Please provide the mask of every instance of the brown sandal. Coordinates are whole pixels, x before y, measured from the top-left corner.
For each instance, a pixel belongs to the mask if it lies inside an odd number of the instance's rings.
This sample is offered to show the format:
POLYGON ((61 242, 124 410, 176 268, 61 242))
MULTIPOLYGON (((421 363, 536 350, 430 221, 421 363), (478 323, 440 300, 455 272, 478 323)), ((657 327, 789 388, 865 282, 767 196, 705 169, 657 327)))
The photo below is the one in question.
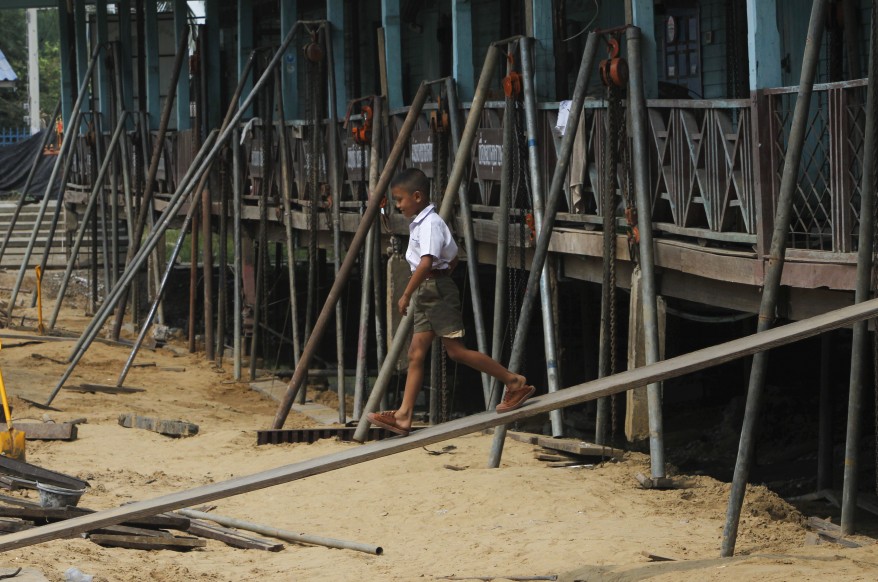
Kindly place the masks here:
POLYGON ((410 431, 399 426, 394 415, 396 411, 394 410, 366 414, 370 423, 402 436, 407 436, 410 431))

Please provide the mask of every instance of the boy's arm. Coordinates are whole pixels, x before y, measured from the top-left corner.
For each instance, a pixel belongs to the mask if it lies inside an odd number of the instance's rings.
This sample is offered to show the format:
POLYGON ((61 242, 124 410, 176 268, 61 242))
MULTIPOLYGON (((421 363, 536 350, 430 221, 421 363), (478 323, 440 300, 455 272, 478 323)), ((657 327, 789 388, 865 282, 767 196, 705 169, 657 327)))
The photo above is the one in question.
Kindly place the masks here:
POLYGON ((432 269, 433 263, 433 257, 430 255, 426 255, 421 258, 420 262, 413 273, 398 303, 398 307, 400 314, 405 315, 410 301, 411 297, 421 283, 425 280, 432 269))

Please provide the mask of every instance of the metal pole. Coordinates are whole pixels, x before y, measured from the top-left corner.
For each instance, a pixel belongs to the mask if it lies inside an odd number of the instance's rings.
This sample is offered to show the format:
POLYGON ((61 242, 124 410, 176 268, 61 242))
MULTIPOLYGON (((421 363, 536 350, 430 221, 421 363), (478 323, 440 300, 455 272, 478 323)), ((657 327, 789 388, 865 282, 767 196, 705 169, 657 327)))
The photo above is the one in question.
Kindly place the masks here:
POLYGON ((177 512, 189 518, 209 520, 226 527, 231 527, 246 530, 270 537, 298 543, 303 543, 341 549, 350 549, 380 556, 383 552, 382 547, 373 545, 318 536, 285 530, 237 519, 189 509, 182 509, 177 512))
MULTIPOLYGON (((548 254, 548 248, 556 216, 557 205, 563 192, 563 183, 566 179, 575 136, 579 123, 587 90, 597 51, 598 35, 594 32, 589 32, 578 73, 566 130, 562 142, 546 203, 542 227, 535 246, 525 294, 523 299, 508 369, 514 372, 520 368, 525 342, 533 307, 539 288, 538 281, 548 254)), ((503 425, 495 430, 489 461, 489 467, 495 468, 499 466, 507 427, 503 425)))
POLYGON ((188 212, 180 229, 180 233, 168 261, 161 281, 157 288, 153 302, 130 353, 128 358, 117 380, 116 386, 122 386, 139 351, 156 315, 172 272, 185 240, 187 232, 193 219, 194 213, 188 212))
MULTIPOLYGON (((473 145, 479 122, 501 54, 495 42, 490 47, 496 50, 488 50, 465 127, 463 131, 443 198, 439 215, 447 222, 451 215, 455 201, 455 194, 459 192, 464 175, 469 169, 473 145)), ((401 321, 372 390, 365 409, 359 421, 353 439, 364 442, 370 424, 366 417, 368 413, 376 410, 383 397, 393 373, 394 364, 398 359, 405 346, 409 331, 413 325, 413 310, 409 309, 407 314, 401 321)), ((401 133, 393 149, 403 146, 410 135, 401 133)), ((394 168, 398 160, 391 156, 385 165, 385 174, 388 168, 394 168)), ((389 178, 382 188, 379 182, 379 192, 383 197, 389 178)), ((409 115, 415 110, 413 105, 409 115)))
MULTIPOLYGON (((228 190, 225 180, 220 180, 219 188, 220 192, 220 214, 218 238, 219 244, 219 255, 217 311, 216 340, 215 362, 217 366, 222 367, 225 351, 227 303, 227 280, 228 258, 227 247, 228 225, 228 190)), ((222 160, 227 161, 227 151, 222 160)))
POLYGON ((280 197, 283 205, 284 217, 283 221, 286 239, 288 278, 293 346, 294 364, 297 365, 300 357, 300 346, 297 291, 295 267, 295 236, 292 223, 292 211, 290 202, 291 190, 291 181, 289 173, 289 148, 286 131, 286 119, 281 91, 280 71, 276 70, 275 89, 276 87, 275 99, 277 104, 279 121, 278 122, 281 181, 281 190, 280 197))
MULTIPOLYGON (((233 378, 238 381, 242 378, 241 369, 242 343, 242 313, 242 275, 241 270, 243 262, 242 253, 241 212, 242 196, 241 173, 241 162, 239 134, 236 127, 232 140, 233 190, 233 229, 235 273, 233 299, 233 378)), ((290 220, 289 213, 285 219, 290 220)))
MULTIPOLYGON (((385 298, 383 284, 386 279, 386 273, 383 269, 382 252, 382 229, 380 223, 375 226, 375 232, 372 249, 373 259, 372 265, 373 271, 372 278, 374 305, 373 309, 374 313, 376 346, 376 362, 380 369, 385 359, 387 349, 384 313, 383 311, 385 298)), ((370 167, 369 187, 371 192, 376 190, 380 174, 381 154, 384 137, 385 116, 383 112, 384 108, 384 96, 378 96, 373 103, 373 112, 381 112, 381 115, 375 115, 373 126, 372 156, 375 161, 370 167)), ((380 402, 386 405, 386 397, 380 402)))
MULTIPOLYGON (((360 302, 360 315, 358 333, 358 349, 355 381, 353 417, 358 418, 362 415, 368 375, 367 354, 371 293, 377 300, 379 284, 375 262, 380 260, 380 255, 376 256, 376 251, 380 238, 380 223, 375 222, 371 227, 366 240, 361 272, 362 276, 360 302)), ((370 144, 369 189, 373 192, 378 181, 380 158, 380 141, 382 137, 382 97, 377 97, 372 100, 372 109, 374 121, 370 144)), ((378 350, 382 349, 381 342, 383 338, 376 327, 376 341, 378 350)), ((377 327, 378 320, 377 302, 375 322, 377 327)), ((378 361, 380 366, 383 359, 379 356, 378 361)))
POLYGON ((307 374, 307 370, 318 343, 324 332, 330 316, 330 310, 340 298, 342 288, 348 279, 358 252, 365 241, 367 233, 379 210, 380 201, 383 197, 397 164, 406 148, 407 143, 427 96, 428 88, 422 83, 417 93, 392 151, 386 163, 377 187, 371 194, 366 210, 349 246, 345 257, 324 305, 304 348, 300 359, 283 399, 278 408, 273 424, 274 428, 282 428, 294 400, 307 374))
POLYGON ((2 259, 21 211, 23 207, 32 183, 38 165, 43 156, 44 150, 49 142, 56 133, 54 121, 60 113, 61 103, 59 99, 39 148, 35 154, 33 161, 20 196, 4 237, 2 243, 0 243, 0 263, 2 263, 2 259))
POLYGON ((54 329, 72 272, 90 219, 94 210, 99 192, 103 183, 103 179, 113 159, 116 147, 124 130, 127 119, 127 111, 120 116, 109 146, 106 157, 103 161, 92 189, 77 232, 76 238, 70 252, 70 257, 59 287, 54 308, 48 323, 48 330, 54 329))
MULTIPOLYGON (((333 222, 333 255, 334 277, 338 278, 341 265, 341 213, 342 183, 339 150, 338 121, 335 72, 333 50, 333 44, 331 40, 331 25, 324 25, 323 29, 328 71, 329 141, 329 152, 328 161, 330 169, 331 189, 333 196, 332 214, 333 222)), ((343 306, 341 301, 336 301, 335 307, 336 346, 337 360, 337 389, 339 404, 339 421, 343 424, 347 422, 345 407, 344 337, 343 306)), ((366 245, 367 251, 370 246, 366 245)))
MULTIPOLYGON (((504 338, 510 315, 506 313, 507 303, 506 299, 508 267, 510 194, 512 177, 512 152, 514 103, 511 95, 506 94, 502 136, 502 158, 499 207, 495 220, 498 228, 496 250, 495 280, 491 356, 496 361, 500 361, 503 355, 504 338)), ((489 409, 495 408, 503 390, 496 378, 490 378, 490 396, 489 409)), ((511 63, 507 63, 507 75, 513 70, 511 63)))
MULTIPOLYGON (((169 205, 156 226, 156 237, 150 237, 135 257, 134 261, 124 272, 114 288, 105 298, 104 302, 80 337, 69 359, 70 363, 48 398, 46 405, 49 405, 65 383, 109 316, 119 296, 119 290, 131 282, 141 267, 159 238, 168 228, 172 219, 177 213, 183 202, 181 195, 174 203, 169 205)), ((212 131, 190 170, 198 167, 205 157, 209 157, 208 149, 215 139, 218 132, 212 131)), ((180 195, 191 190, 190 182, 182 188, 180 195)))
MULTIPOLYGON (((762 332, 770 328, 775 319, 785 255, 793 198, 796 190, 802 151, 807 131, 808 112, 817 68, 827 0, 814 0, 805 48, 798 94, 783 168, 783 172, 777 204, 770 254, 763 284, 763 291, 756 332, 762 332)), ((768 352, 760 352, 753 357, 741 436, 728 505, 721 552, 721 557, 731 557, 734 553, 738 525, 755 444, 755 433, 767 371, 768 352)))
MULTIPOLYGON (((377 223, 372 225, 367 236, 361 266, 361 272, 362 276, 361 285, 356 370, 354 396, 353 417, 358 418, 362 413, 364 396, 367 383, 367 351, 370 309, 370 297, 372 281, 373 261, 373 247, 375 243, 377 223)), ((346 418, 339 420, 345 422, 346 418)))
POLYGON ((833 459, 832 434, 832 402, 831 357, 833 334, 829 331, 820 336, 821 344, 819 403, 817 471, 817 491, 832 488, 832 463, 833 459))
MULTIPOLYGON (((533 67, 531 51, 533 38, 524 38, 520 45, 522 68, 524 103, 528 149, 528 162, 530 178, 530 186, 533 198, 535 230, 537 235, 541 232, 543 219, 543 191, 537 140, 538 133, 537 126, 536 100, 533 79, 533 67)), ((540 303, 542 316, 548 392, 555 392, 560 389, 560 373, 557 351, 550 277, 550 266, 544 263, 540 278, 540 303)), ((562 411, 558 409, 550 412, 550 420, 552 428, 552 436, 557 437, 563 436, 563 424, 562 411)), ((521 252, 524 252, 524 242, 521 240, 521 252)))
MULTIPOLYGON (((53 211, 49 229, 39 265, 41 272, 45 272, 63 206, 63 191, 67 181, 74 154, 71 154, 65 162, 60 181, 61 186, 56 205, 53 211)), ((101 150, 103 136, 100 127, 99 120, 94 117, 95 135, 95 157, 98 164, 103 165, 101 150)), ((96 276, 97 266, 96 258, 98 241, 93 237, 91 244, 95 258, 91 267, 95 274, 94 282, 97 287, 97 280, 96 276)), ((103 202, 103 183, 104 175, 102 175, 97 185, 99 203, 103 202)), ((31 307, 36 306, 37 293, 35 288, 31 298, 31 307)), ((101 242, 105 244, 104 236, 100 236, 101 242)), ((95 219, 95 228, 98 223, 95 219)))
MULTIPOLYGON (((643 86, 643 72, 641 50, 641 29, 630 26, 627 31, 627 45, 629 64, 629 86, 628 105, 631 118, 635 193, 638 212, 639 243, 645 355, 647 365, 660 361, 660 347, 658 325, 657 297, 652 222, 652 211, 648 180, 647 109, 643 86)), ((665 478, 661 384, 654 383, 647 386, 651 471, 652 479, 665 478)))
MULTIPOLYGON (((58 177, 58 172, 63 160, 64 169, 62 175, 66 176, 74 155, 70 151, 71 145, 76 138, 81 114, 81 109, 86 90, 102 46, 98 44, 94 49, 86 72, 82 79, 77 98, 71 113, 71 122, 64 134, 61 147, 45 190, 43 199, 36 217, 29 242, 22 260, 19 272, 8 303, 7 325, 11 322, 17 296, 27 270, 31 255, 35 246, 52 191, 58 177)), ((63 193, 64 187, 63 182, 59 189, 59 203, 63 193)))
POLYGON ((267 215, 268 193, 271 184, 270 165, 267 160, 272 149, 269 130, 270 124, 263 122, 263 176, 259 186, 259 223, 256 240, 257 244, 255 283, 255 300, 253 310, 253 327, 250 345, 250 356, 248 365, 249 373, 249 380, 253 381, 256 377, 258 342, 263 314, 262 296, 264 291, 264 279, 266 275, 266 257, 268 252, 267 231, 267 215))
MULTIPOLYGON (((178 184, 176 191, 169 201, 156 226, 132 260, 136 266, 129 265, 120 279, 129 279, 122 286, 118 282, 107 296, 99 311, 95 315, 74 347, 69 360, 73 360, 86 341, 90 342, 96 334, 95 328, 104 324, 108 311, 112 311, 122 293, 127 291, 126 287, 143 263, 144 258, 143 247, 147 247, 149 253, 173 220, 192 189, 192 184, 196 178, 201 180, 194 191, 199 191, 203 187, 205 170, 209 167, 244 112, 251 104, 257 92, 264 86, 273 66, 279 61, 279 52, 276 56, 233 116, 241 92, 243 83, 252 68, 255 52, 252 52, 243 70, 218 137, 216 137, 217 130, 213 130, 212 134, 202 147, 178 184)), ((300 21, 290 32, 279 50, 284 50, 291 40, 293 33, 302 21, 300 21)))
MULTIPOLYGON (((458 193, 466 254, 466 261, 476 333, 476 339, 478 350, 483 353, 488 353, 489 349, 484 321, 478 266, 477 245, 475 238, 470 202, 468 196, 469 185, 467 180, 461 186, 458 193)), ((453 150, 456 154, 461 137, 461 133, 459 117, 460 111, 457 98, 456 85, 454 78, 449 76, 446 80, 446 97, 448 104, 453 150)), ((491 377, 485 373, 480 373, 486 410, 490 408, 491 396, 491 377)))
MULTIPOLYGON (((153 149, 140 208, 134 227, 134 240, 130 240, 127 255, 127 261, 129 264, 139 249, 146 222, 146 214, 153 211, 152 202, 154 191, 154 185, 160 159, 163 149, 164 140, 175 100, 178 81, 184 57, 188 57, 188 28, 184 28, 177 50, 167 92, 167 96, 160 117, 157 136, 153 145, 153 149)), ((119 308, 116 313, 112 335, 113 339, 118 339, 124 317, 128 295, 127 288, 119 302, 119 308)), ((148 132, 148 124, 143 124, 144 132, 148 132)))
MULTIPOLYGON (((878 104, 874 80, 878 67, 874 54, 878 47, 878 22, 878 5, 873 3, 868 67, 869 81, 867 88, 865 130, 863 156, 857 272, 855 304, 869 299, 871 279, 873 270, 875 187, 873 175, 876 151, 876 128, 875 109, 878 104)), ((865 364, 868 353, 868 325, 865 321, 854 324, 853 329, 845 453, 841 527, 842 533, 848 535, 854 533, 859 471, 862 395, 865 376, 865 364)))

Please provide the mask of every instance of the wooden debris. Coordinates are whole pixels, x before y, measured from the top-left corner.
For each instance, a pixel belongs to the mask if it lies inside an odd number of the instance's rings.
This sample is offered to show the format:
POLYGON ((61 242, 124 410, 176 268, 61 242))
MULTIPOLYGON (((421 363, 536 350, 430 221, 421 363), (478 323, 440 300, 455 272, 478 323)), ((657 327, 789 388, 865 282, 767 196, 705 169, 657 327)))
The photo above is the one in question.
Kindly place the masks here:
POLYGON ((826 520, 812 516, 808 518, 807 524, 816 532, 820 539, 828 541, 850 548, 855 548, 863 546, 859 543, 845 538, 841 531, 841 527, 826 520))
POLYGON ((594 456, 604 458, 617 458, 621 457, 625 454, 624 450, 606 446, 598 445, 576 439, 547 437, 547 436, 511 431, 507 431, 507 437, 517 441, 536 445, 556 451, 561 451, 582 456, 594 456))
POLYGON ((131 535, 151 537, 175 537, 171 533, 161 529, 150 529, 130 526, 118 525, 107 526, 88 532, 91 534, 126 535, 131 535))
POLYGON ((641 551, 641 555, 647 558, 652 562, 671 561, 677 561, 677 559, 675 558, 666 557, 650 553, 645 551, 641 551))
MULTIPOLYGON (((39 360, 43 360, 62 365, 68 364, 64 361, 37 353, 32 353, 31 358, 39 360)), ((8 346, 4 345, 3 347, 5 348, 8 346)))
POLYGON ((120 414, 118 422, 122 426, 128 428, 138 428, 155 432, 168 436, 179 437, 183 437, 196 435, 199 429, 198 425, 180 420, 164 420, 156 418, 138 416, 130 413, 120 414))
POLYGON ((665 477, 656 478, 648 477, 641 473, 637 473, 635 477, 644 489, 673 489, 678 487, 672 479, 665 477))
POLYGON ((57 408, 25 398, 25 397, 18 396, 18 400, 19 399, 36 408, 43 410, 49 410, 57 412, 61 412, 61 410, 57 408))
POLYGON ((79 385, 64 386, 63 388, 74 392, 93 393, 118 394, 126 394, 144 392, 146 389, 123 386, 116 386, 85 383, 79 385))
POLYGON ((24 432, 26 440, 52 440, 71 441, 76 439, 78 430, 76 425, 71 423, 27 423, 15 422, 15 428, 24 432))
POLYGON ((16 506, 27 507, 40 507, 39 503, 38 503, 21 498, 12 496, 0 495, 0 502, 16 506))
POLYGON ((468 467, 464 467, 448 464, 444 464, 443 467, 450 470, 457 471, 462 471, 466 469, 468 467))
POLYGON ((275 552, 280 551, 284 548, 284 544, 257 537, 246 535, 236 530, 218 525, 211 524, 201 520, 191 520, 188 532, 194 535, 223 542, 231 547, 242 549, 255 549, 275 552))
POLYGON ((0 532, 7 533, 11 533, 21 531, 35 527, 33 523, 26 521, 7 519, 0 519, 0 532))
MULTIPOLYGON (((30 507, 10 507, 0 506, 0 517, 10 517, 35 521, 39 521, 44 523, 61 521, 94 513, 94 510, 80 507, 54 508, 30 507)), ((178 515, 156 515, 131 519, 120 524, 131 527, 140 527, 150 529, 163 528, 187 531, 191 522, 188 518, 178 515)))
POLYGON ((39 482, 63 487, 73 489, 82 489, 89 486, 88 482, 65 474, 53 471, 22 461, 15 460, 4 456, 0 456, 0 472, 8 476, 33 482, 39 481, 39 482))
POLYGON ((202 539, 189 537, 159 537, 128 535, 97 534, 88 536, 90 540, 99 545, 106 547, 115 547, 145 550, 168 550, 185 551, 206 546, 206 541, 202 539))

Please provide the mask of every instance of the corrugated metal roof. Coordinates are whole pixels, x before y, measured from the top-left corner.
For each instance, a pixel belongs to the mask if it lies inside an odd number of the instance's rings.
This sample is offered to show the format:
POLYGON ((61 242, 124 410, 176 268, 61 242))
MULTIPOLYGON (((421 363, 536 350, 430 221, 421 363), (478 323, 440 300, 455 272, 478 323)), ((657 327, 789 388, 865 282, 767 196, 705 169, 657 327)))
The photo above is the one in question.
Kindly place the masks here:
POLYGON ((16 75, 2 51, 0 49, 0 82, 11 82, 19 80, 17 75, 16 75))

